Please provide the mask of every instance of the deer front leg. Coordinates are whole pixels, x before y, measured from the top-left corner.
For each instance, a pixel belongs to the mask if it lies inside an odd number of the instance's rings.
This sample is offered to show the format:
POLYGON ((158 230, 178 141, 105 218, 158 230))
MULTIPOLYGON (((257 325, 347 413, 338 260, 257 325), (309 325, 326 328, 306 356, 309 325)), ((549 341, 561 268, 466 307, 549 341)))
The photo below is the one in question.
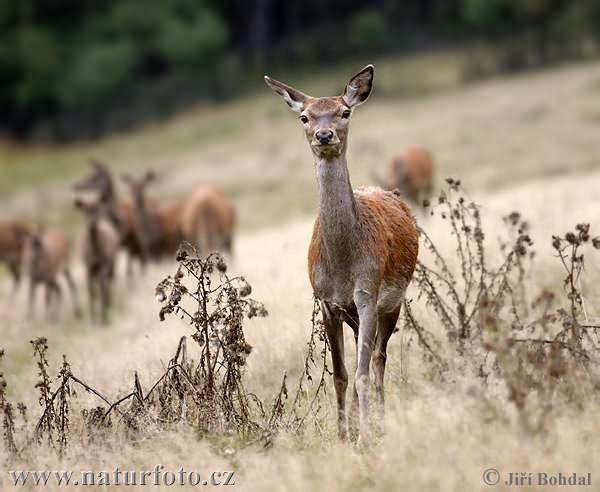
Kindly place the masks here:
POLYGON ((344 360, 344 344, 342 324, 339 316, 331 311, 327 303, 321 302, 324 326, 325 330, 331 349, 333 368, 333 373, 334 385, 336 393, 338 417, 338 436, 340 440, 347 440, 347 428, 345 410, 346 392, 348 381, 348 376, 344 360))
POLYGON ((370 362, 373 351, 377 328, 377 297, 374 290, 362 289, 357 289, 354 294, 354 300, 357 307, 359 318, 359 330, 357 352, 358 356, 357 367, 355 378, 356 391, 358 395, 359 411, 359 434, 358 445, 367 445, 369 440, 368 409, 368 393, 370 382, 370 362))

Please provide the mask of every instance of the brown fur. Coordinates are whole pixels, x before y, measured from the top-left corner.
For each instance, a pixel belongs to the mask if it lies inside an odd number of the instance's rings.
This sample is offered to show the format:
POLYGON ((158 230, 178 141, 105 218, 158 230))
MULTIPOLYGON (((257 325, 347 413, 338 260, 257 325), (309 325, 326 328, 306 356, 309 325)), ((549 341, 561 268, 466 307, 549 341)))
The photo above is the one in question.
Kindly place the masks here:
POLYGON ((13 278, 15 289, 18 285, 21 277, 22 257, 24 244, 26 237, 30 231, 29 226, 18 222, 5 222, 0 224, 0 262, 5 262, 13 278))
POLYGON ((383 416, 384 390, 383 385, 388 341, 395 328, 407 286, 415 269, 418 252, 418 234, 407 204, 395 193, 372 187, 352 191, 346 159, 349 120, 353 110, 367 99, 371 91, 374 67, 367 66, 350 80, 341 96, 321 98, 310 97, 295 89, 265 76, 266 83, 282 97, 293 110, 298 112, 314 157, 318 189, 319 214, 314 226, 308 257, 310 279, 316 296, 321 302, 325 331, 331 347, 338 414, 338 434, 343 439, 347 434, 345 405, 348 376, 344 359, 343 322, 349 324, 354 332, 357 349, 357 364, 350 420, 350 433, 355 433, 359 424, 359 444, 368 441, 368 392, 371 358, 374 366, 376 392, 380 410, 380 420, 383 416))
POLYGON ((234 226, 235 226, 235 209, 226 194, 219 188, 213 185, 201 185, 195 189, 183 203, 180 210, 180 227, 184 239, 198 247, 202 254, 207 254, 213 251, 231 252, 234 226))
MULTIPOLYGON (((415 269, 418 250, 417 236, 411 212, 406 203, 396 194, 373 187, 361 187, 354 191, 355 203, 364 242, 357 245, 359 256, 367 256, 374 252, 379 252, 376 256, 378 263, 378 275, 376 285, 378 289, 384 280, 390 283, 401 285, 411 279, 415 269)), ((313 227, 313 233, 309 247, 308 262, 309 277, 314 290, 316 290, 313 273, 317 264, 322 261, 326 261, 323 254, 323 243, 318 216, 313 227)))
POLYGON ((159 240, 155 247, 157 256, 160 257, 166 256, 171 257, 176 253, 183 239, 183 235, 179 224, 179 220, 182 205, 179 203, 165 204, 160 204, 154 200, 148 199, 146 205, 148 212, 156 221, 159 232, 159 240))
POLYGON ((149 258, 156 259, 166 256, 172 256, 176 253, 183 238, 180 226, 180 214, 181 204, 177 203, 164 205, 146 195, 146 186, 155 179, 154 172, 149 172, 144 176, 138 179, 127 176, 123 177, 130 191, 135 210, 135 229, 145 256, 149 258))
POLYGON ((25 241, 23 256, 24 269, 28 274, 30 282, 29 303, 29 309, 32 314, 34 309, 36 287, 41 284, 45 287, 45 294, 48 310, 54 300, 59 304, 62 292, 58 281, 60 276, 63 275, 71 292, 75 315, 79 317, 79 309, 76 296, 76 288, 69 269, 70 244, 65 235, 59 231, 50 230, 39 233, 29 233, 25 241))
POLYGON ((111 290, 116 258, 121 240, 119 231, 111 220, 107 218, 106 213, 102 208, 103 204, 88 203, 78 200, 75 205, 85 213, 85 222, 81 239, 81 249, 83 261, 85 266, 88 286, 89 304, 90 313, 92 321, 96 321, 98 317, 98 310, 100 319, 105 324, 108 320, 108 312, 111 301, 111 290))
POLYGON ((96 192, 98 196, 98 201, 107 217, 113 224, 119 233, 120 245, 128 254, 128 262, 127 269, 128 275, 132 275, 132 259, 138 259, 143 267, 146 261, 140 239, 136 230, 136 213, 134 204, 130 201, 117 199, 112 174, 106 165, 92 158, 90 162, 92 172, 75 184, 75 189, 79 191, 91 190, 96 192))
POLYGON ((425 194, 430 192, 433 184, 433 167, 434 169, 433 157, 430 151, 423 147, 415 145, 411 145, 403 148, 393 156, 388 163, 384 176, 384 187, 389 190, 399 189, 403 195, 416 203, 423 198, 425 194))

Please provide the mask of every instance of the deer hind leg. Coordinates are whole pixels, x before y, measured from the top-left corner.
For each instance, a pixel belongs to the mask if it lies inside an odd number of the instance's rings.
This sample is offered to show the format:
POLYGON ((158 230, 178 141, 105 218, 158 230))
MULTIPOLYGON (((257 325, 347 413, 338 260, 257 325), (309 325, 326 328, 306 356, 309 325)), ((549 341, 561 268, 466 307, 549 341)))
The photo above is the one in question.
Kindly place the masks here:
POLYGON ((92 323, 96 323, 96 303, 97 291, 96 286, 97 278, 94 272, 90 269, 88 269, 87 276, 87 282, 89 302, 90 318, 92 323))
POLYGON ((44 287, 46 310, 46 318, 49 320, 56 321, 58 317, 59 308, 61 293, 60 287, 55 279, 50 279, 44 282, 44 287))
POLYGON ((370 363, 374 346, 377 329, 378 320, 377 315, 377 295, 364 288, 360 288, 355 291, 354 300, 358 311, 359 321, 358 348, 357 346, 358 361, 355 379, 356 390, 358 394, 359 412, 359 434, 358 445, 368 445, 369 437, 369 425, 368 392, 370 384, 370 363))
POLYGON ((13 285, 12 294, 14 295, 17 293, 20 282, 20 275, 21 277, 20 266, 18 260, 11 258, 8 263, 9 270, 13 279, 13 285))
POLYGON ((395 328, 399 315, 399 309, 391 313, 378 313, 378 327, 374 350, 372 357, 373 368, 375 383, 375 387, 379 416, 378 421, 380 425, 383 423, 384 413, 384 377, 387 358, 387 344, 395 328))
MULTIPOLYGON (((358 395, 355 383, 352 387, 352 399, 348 417, 349 423, 349 432, 350 438, 355 442, 358 438, 358 423, 359 415, 358 408, 359 410, 358 395)), ((348 321, 349 324, 353 330, 355 345, 355 371, 358 367, 358 326, 359 328, 358 319, 353 319, 348 321)))
POLYGON ((32 278, 30 279, 29 288, 29 299, 28 301, 29 305, 28 316, 30 319, 34 317, 35 303, 35 294, 37 286, 37 282, 32 278))
POLYGON ((110 270, 103 270, 100 274, 100 291, 101 313, 101 320, 102 324, 107 324, 108 320, 108 311, 110 306, 111 300, 110 291, 110 287, 112 275, 110 270))
POLYGON ((77 319, 81 317, 81 311, 78 300, 77 293, 77 289, 72 275, 69 269, 65 269, 63 273, 67 283, 69 289, 74 311, 74 315, 77 319))
POLYGON ((348 383, 348 374, 345 366, 344 357, 344 341, 343 336, 342 323, 339 316, 331 311, 326 303, 321 302, 325 330, 331 349, 333 368, 333 377, 337 401, 338 421, 338 436, 341 441, 347 439, 347 428, 345 411, 346 391, 348 383))

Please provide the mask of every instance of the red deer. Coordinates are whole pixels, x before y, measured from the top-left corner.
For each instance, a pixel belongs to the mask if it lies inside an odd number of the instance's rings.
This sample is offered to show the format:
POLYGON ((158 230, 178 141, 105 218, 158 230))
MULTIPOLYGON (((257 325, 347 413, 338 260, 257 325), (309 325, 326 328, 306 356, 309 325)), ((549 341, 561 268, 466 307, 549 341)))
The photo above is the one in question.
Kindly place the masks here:
POLYGON ((99 307, 101 323, 105 324, 108 320, 108 311, 111 300, 110 290, 114 274, 115 261, 120 243, 120 236, 119 231, 115 225, 107 216, 107 212, 103 210, 104 204, 100 203, 87 203, 81 200, 75 200, 75 205, 84 212, 86 220, 81 240, 82 255, 87 277, 89 301, 89 306, 92 322, 97 321, 97 312, 99 307))
POLYGON ((403 148, 392 157, 387 166, 384 174, 383 187, 388 190, 399 189, 402 194, 414 203, 417 203, 424 198, 424 195, 431 192, 433 181, 433 157, 430 151, 423 147, 416 145, 411 145, 403 148))
POLYGON ((128 273, 131 273, 132 261, 133 257, 139 259, 143 267, 148 259, 144 257, 143 249, 136 231, 135 220, 135 212, 133 204, 127 201, 118 201, 116 196, 112 174, 106 166, 100 162, 93 159, 89 161, 92 168, 92 173, 75 184, 75 190, 80 191, 95 191, 98 195, 98 202, 105 213, 119 232, 121 247, 128 253, 128 273))
POLYGON ((375 387, 380 414, 383 418, 384 394, 384 374, 387 356, 387 344, 396 324, 407 287, 415 269, 418 251, 418 234, 409 208, 403 200, 394 193, 375 187, 365 187, 352 191, 346 157, 349 121, 354 109, 366 100, 371 91, 374 69, 370 64, 350 80, 341 96, 314 98, 282 83, 265 76, 266 83, 284 99, 291 109, 299 113, 314 158, 318 193, 318 216, 315 222, 308 254, 309 277, 315 294, 321 304, 325 329, 331 347, 338 416, 338 434, 341 439, 347 438, 345 403, 348 376, 345 365, 342 323, 346 323, 353 329, 357 350, 357 365, 350 419, 350 432, 355 436, 358 419, 358 442, 365 445, 368 441, 368 390, 370 383, 370 363, 373 358, 375 387))
POLYGON ((235 224, 235 210, 233 205, 221 189, 213 185, 201 185, 196 188, 182 204, 180 212, 180 223, 181 231, 185 240, 197 246, 203 255, 217 250, 228 253, 232 250, 233 231, 235 224))
POLYGON ((22 257, 24 241, 30 230, 29 226, 18 222, 5 222, 0 224, 0 262, 6 263, 14 282, 14 290, 16 290, 21 278, 22 257))
POLYGON ((155 178, 155 174, 150 170, 143 177, 138 179, 126 175, 122 177, 128 186, 132 197, 134 208, 136 233, 145 257, 156 259, 166 255, 174 255, 183 239, 179 223, 181 205, 177 203, 168 205, 162 205, 151 199, 146 194, 146 188, 155 178))
POLYGON ((30 279, 29 300, 29 311, 31 315, 34 310, 36 288, 40 284, 44 285, 47 310, 51 308, 54 298, 58 306, 62 294, 58 276, 63 275, 67 283, 73 303, 75 317, 81 316, 77 300, 77 293, 75 284, 69 269, 70 243, 61 231, 48 230, 41 232, 28 232, 24 237, 23 265, 30 279))

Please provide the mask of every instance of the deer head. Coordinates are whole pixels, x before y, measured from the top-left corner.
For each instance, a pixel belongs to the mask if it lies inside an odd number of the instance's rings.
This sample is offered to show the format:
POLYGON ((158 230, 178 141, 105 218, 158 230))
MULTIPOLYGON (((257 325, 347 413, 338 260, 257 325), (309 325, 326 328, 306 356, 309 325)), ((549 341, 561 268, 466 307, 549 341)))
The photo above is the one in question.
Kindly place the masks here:
POLYGON ((106 165, 95 159, 90 159, 90 164, 92 171, 90 174, 79 181, 74 185, 74 189, 78 191, 94 191, 98 193, 102 199, 112 198, 113 190, 113 180, 110 172, 106 165))
POLYGON ((127 185, 131 193, 136 204, 142 206, 144 205, 145 194, 147 186, 151 183, 156 180, 156 175, 153 170, 148 170, 145 175, 140 178, 135 178, 127 174, 123 175, 122 179, 127 185))
POLYGON ((265 80, 269 87, 279 94, 293 111, 300 113, 300 119, 304 128, 308 142, 315 157, 329 159, 342 154, 346 151, 350 116, 355 108, 364 102, 368 97, 372 88, 374 69, 372 65, 368 65, 351 78, 341 96, 313 98, 283 83, 266 76, 265 80))

